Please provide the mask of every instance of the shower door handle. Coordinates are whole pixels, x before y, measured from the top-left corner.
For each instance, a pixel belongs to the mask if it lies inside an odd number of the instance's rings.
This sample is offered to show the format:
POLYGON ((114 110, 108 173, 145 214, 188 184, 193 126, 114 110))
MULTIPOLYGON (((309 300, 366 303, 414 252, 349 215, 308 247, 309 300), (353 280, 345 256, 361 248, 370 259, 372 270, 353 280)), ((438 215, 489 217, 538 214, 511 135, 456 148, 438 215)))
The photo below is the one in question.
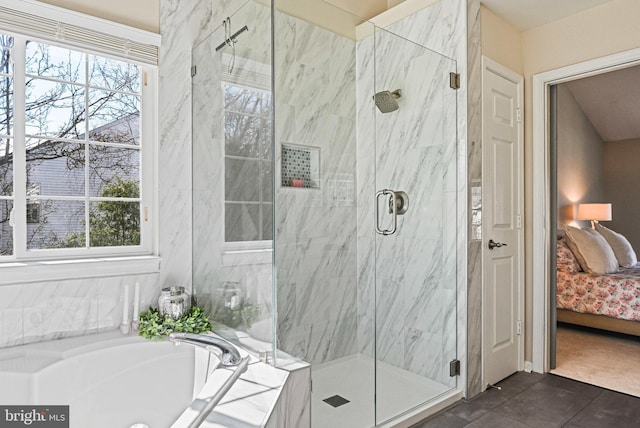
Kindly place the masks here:
POLYGON ((376 213, 376 218, 375 225, 377 233, 383 235, 391 235, 395 233, 397 229, 397 222, 398 208, 396 203, 397 197, 396 193, 392 190, 388 189, 384 189, 377 192, 375 198, 376 213), (380 219, 379 210, 379 200, 380 196, 385 196, 390 195, 390 202, 388 205, 391 211, 393 221, 391 229, 381 229, 379 223, 380 219))

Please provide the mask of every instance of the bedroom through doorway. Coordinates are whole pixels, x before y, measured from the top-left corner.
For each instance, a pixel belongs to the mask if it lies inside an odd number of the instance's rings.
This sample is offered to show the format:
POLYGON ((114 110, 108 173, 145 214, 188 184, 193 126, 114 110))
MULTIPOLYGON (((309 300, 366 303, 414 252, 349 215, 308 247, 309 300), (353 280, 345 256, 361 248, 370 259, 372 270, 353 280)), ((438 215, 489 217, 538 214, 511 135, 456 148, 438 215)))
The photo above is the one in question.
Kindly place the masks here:
POLYGON ((551 373, 640 397, 640 386, 635 381, 640 375, 640 267, 635 249, 640 249, 640 232, 635 225, 640 205, 630 200, 628 183, 640 180, 636 165, 640 155, 640 110, 634 107, 640 98, 640 66, 616 66, 609 70, 584 77, 577 75, 549 87, 548 179, 549 187, 549 230, 556 230, 548 241, 549 291, 549 307, 548 368, 551 373), (604 214, 584 214, 592 207, 608 208, 604 214))

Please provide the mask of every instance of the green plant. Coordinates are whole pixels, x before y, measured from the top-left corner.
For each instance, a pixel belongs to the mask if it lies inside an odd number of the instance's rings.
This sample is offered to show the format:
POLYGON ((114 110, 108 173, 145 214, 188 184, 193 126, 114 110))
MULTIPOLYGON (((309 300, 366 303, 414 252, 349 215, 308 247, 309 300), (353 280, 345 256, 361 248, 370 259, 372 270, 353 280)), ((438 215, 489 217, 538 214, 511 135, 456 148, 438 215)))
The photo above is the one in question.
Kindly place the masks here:
POLYGON ((221 302, 214 306, 212 313, 212 319, 221 324, 234 329, 240 327, 249 328, 260 317, 260 307, 250 302, 250 300, 245 298, 240 298, 239 303, 233 309, 226 306, 221 302))
POLYGON ((195 306, 190 308, 190 311, 177 320, 170 317, 163 317, 157 308, 149 308, 149 310, 140 314, 140 320, 139 335, 145 338, 155 340, 161 339, 162 337, 174 332, 194 333, 196 334, 206 332, 211 330, 212 326, 209 318, 202 307, 195 306))
MULTIPOLYGON (((108 201, 101 201, 91 208, 89 215, 90 229, 90 245, 94 247, 115 246, 131 246, 140 244, 140 207, 138 202, 126 202, 110 200, 108 201)), ((111 198, 139 198, 139 182, 132 180, 123 180, 116 176, 115 181, 104 185, 100 197, 111 198)), ((85 231, 68 233, 64 239, 54 239, 50 245, 54 247, 67 248, 80 248, 86 245, 85 231)), ((84 226, 84 219, 79 223, 84 226)))

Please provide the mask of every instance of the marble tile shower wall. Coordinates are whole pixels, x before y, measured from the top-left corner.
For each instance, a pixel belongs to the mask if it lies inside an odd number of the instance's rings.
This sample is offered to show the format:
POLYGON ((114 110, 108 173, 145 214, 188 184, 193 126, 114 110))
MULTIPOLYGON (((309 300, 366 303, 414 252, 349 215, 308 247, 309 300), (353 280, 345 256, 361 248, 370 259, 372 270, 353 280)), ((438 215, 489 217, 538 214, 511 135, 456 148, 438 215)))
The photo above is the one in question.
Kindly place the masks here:
POLYGON ((355 89, 355 42, 295 18, 277 12, 275 19, 275 51, 276 177, 276 183, 282 182, 279 174, 281 147, 283 143, 312 146, 320 148, 320 189, 300 189, 281 187, 276 188, 275 248, 278 283, 278 348, 299 356, 312 363, 319 363, 355 353, 357 324, 356 251, 356 213, 355 194, 340 194, 356 187, 342 186, 339 190, 335 183, 356 182, 355 89))
MULTIPOLYGON (((468 99, 467 108, 468 152, 465 157, 468 165, 466 179, 468 184, 482 179, 482 117, 481 113, 482 93, 480 0, 467 0, 467 89, 468 99)), ((467 381, 466 390, 466 397, 471 398, 483 391, 485 386, 482 381, 482 330, 481 326, 482 290, 482 241, 469 239, 467 246, 467 256, 464 262, 466 266, 458 268, 467 270, 468 276, 466 302, 467 327, 464 337, 460 339, 467 345, 467 364, 463 366, 462 374, 467 381)), ((464 206, 471 206, 472 195, 470 191, 464 195, 464 206)))
MULTIPOLYGON (((455 380, 449 377, 448 362, 455 357, 463 358, 464 348, 458 348, 457 327, 461 324, 457 317, 457 294, 464 293, 464 286, 457 274, 459 251, 464 242, 465 234, 458 234, 461 222, 457 207, 459 197, 464 188, 464 180, 460 180, 458 165, 461 159, 458 143, 460 139, 460 121, 456 122, 456 99, 461 94, 448 88, 448 72, 457 70, 454 62, 418 47, 414 44, 382 30, 358 43, 358 197, 362 202, 358 209, 358 305, 358 351, 372 357, 375 333, 377 356, 383 361, 455 387, 455 380), (375 171, 378 189, 389 188, 409 191, 411 213, 401 218, 398 234, 376 240, 373 234, 374 203, 367 203, 375 192, 373 177, 375 171), (373 118, 369 89, 374 85, 377 91, 403 89, 400 110, 373 118), (376 63, 375 83, 371 70, 376 63), (372 301, 377 300, 376 313, 372 301), (373 332, 375 320, 378 332, 373 332), (374 291, 373 277, 377 283, 374 291)), ((389 30, 455 59, 460 57, 458 43, 464 40, 464 26, 455 18, 465 3, 457 1, 441 1, 391 26, 389 30)), ((464 71, 458 61, 458 72, 464 71)))

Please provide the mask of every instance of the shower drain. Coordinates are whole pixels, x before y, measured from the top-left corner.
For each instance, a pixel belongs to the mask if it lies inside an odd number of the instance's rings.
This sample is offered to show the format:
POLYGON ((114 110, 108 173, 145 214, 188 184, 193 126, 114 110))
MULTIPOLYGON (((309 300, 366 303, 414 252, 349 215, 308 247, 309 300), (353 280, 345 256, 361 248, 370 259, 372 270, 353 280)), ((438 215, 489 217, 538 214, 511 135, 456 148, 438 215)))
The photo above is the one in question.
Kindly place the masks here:
POLYGON ((341 396, 337 395, 335 395, 322 400, 335 408, 336 408, 345 404, 349 403, 350 401, 341 396))

